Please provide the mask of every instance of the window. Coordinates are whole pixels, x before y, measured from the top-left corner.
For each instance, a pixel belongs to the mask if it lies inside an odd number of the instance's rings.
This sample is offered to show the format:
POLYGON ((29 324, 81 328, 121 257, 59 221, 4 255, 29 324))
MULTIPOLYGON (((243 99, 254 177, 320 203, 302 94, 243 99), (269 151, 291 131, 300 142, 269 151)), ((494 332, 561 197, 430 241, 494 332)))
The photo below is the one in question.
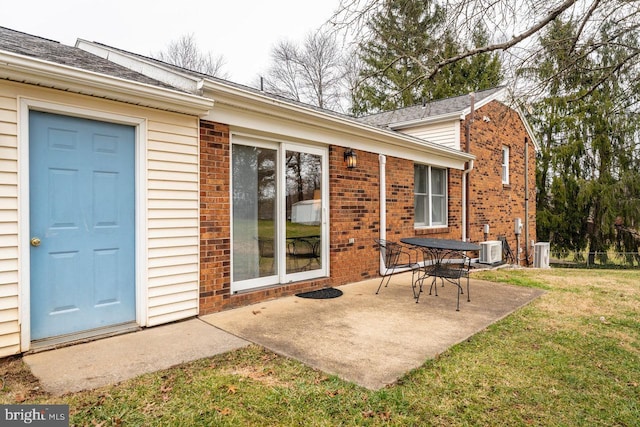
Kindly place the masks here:
POLYGON ((503 145, 502 150, 502 182, 505 186, 509 184, 509 147, 503 145))
POLYGON ((415 219, 415 226, 420 227, 440 226, 447 225, 447 170, 425 165, 414 165, 414 197, 415 219))
POLYGON ((326 210, 327 150, 295 144, 260 140, 234 135, 232 149, 232 292, 240 291, 265 286, 325 276, 327 271, 327 230, 322 213, 326 210))

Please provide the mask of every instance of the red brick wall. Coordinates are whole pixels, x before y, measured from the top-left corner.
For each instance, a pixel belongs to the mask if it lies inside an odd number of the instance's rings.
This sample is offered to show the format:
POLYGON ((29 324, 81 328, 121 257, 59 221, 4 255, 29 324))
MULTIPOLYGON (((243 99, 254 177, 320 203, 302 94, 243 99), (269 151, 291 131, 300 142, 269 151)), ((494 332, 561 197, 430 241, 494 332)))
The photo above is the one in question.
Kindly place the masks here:
POLYGON ((231 248, 230 235, 230 176, 229 172, 230 162, 229 127, 225 125, 201 120, 200 125, 200 314, 204 314, 214 311, 218 311, 229 302, 230 294, 230 252, 231 248))
POLYGON ((297 293, 326 286, 329 280, 325 278, 313 281, 282 285, 233 295, 230 293, 231 275, 231 232, 230 173, 230 146, 229 129, 227 125, 201 120, 200 125, 200 289, 199 314, 203 315, 229 308, 251 304, 268 299, 297 293))
POLYGON ((330 220, 330 273, 332 286, 338 285, 373 277, 376 265, 373 256, 374 241, 369 237, 379 232, 379 198, 378 155, 357 150, 357 167, 349 171, 344 164, 345 147, 331 146, 329 150, 329 182, 330 204, 329 208, 330 220), (349 243, 349 239, 353 239, 355 243, 349 243))
MULTIPOLYGON (((500 234, 506 236, 511 250, 516 254, 516 239, 514 231, 514 218, 521 218, 523 227, 520 241, 522 265, 525 265, 525 177, 525 157, 524 153, 525 139, 528 135, 517 112, 498 102, 494 101, 477 110, 471 130, 471 153, 477 157, 474 167, 469 176, 470 188, 470 209, 468 214, 470 221, 469 238, 474 242, 497 239, 500 234), (509 185, 502 185, 502 145, 508 146, 510 157, 509 185), (482 232, 484 224, 490 224, 490 233, 487 240, 482 232)), ((528 140, 529 171, 529 240, 536 240, 535 205, 535 152, 533 143, 528 140)), ((461 124, 461 134, 464 140, 466 121, 461 124)), ((529 253, 532 262, 531 249, 529 253)))
MULTIPOLYGON (((333 146, 330 149, 330 205, 331 225, 330 236, 331 284, 335 286, 379 276, 379 251, 373 239, 380 237, 380 225, 379 154, 359 151, 357 169, 347 170, 343 162, 345 148, 333 146), (349 243, 350 238, 354 238, 354 244, 349 243)), ((461 238, 461 171, 449 170, 449 227, 415 230, 414 225, 414 161, 386 156, 386 236, 388 240, 397 241, 404 237, 433 234, 443 238, 461 238)))
MULTIPOLYGON (((333 146, 329 147, 330 213, 330 278, 282 285, 234 295, 230 294, 231 263, 230 220, 230 147, 228 126, 201 120, 200 138, 201 223, 200 315, 331 285, 336 286, 379 276, 378 250, 373 239, 380 236, 379 157, 376 153, 357 151, 358 167, 348 171, 343 160, 345 147, 333 146)), ((487 222, 490 226, 489 240, 497 239, 497 235, 506 235, 514 252, 516 245, 513 229, 514 218, 520 217, 524 223, 524 139, 527 134, 516 112, 497 102, 493 102, 478 110, 471 132, 471 152, 477 156, 474 168, 470 175, 470 240, 474 242, 484 241, 483 227, 487 222), (503 144, 510 147, 510 186, 503 186, 501 180, 501 149, 503 144), (483 116, 490 117, 489 123, 482 120, 483 116)), ((443 238, 462 239, 462 171, 448 170, 448 227, 429 229, 414 229, 414 173, 412 161, 386 156, 386 199, 387 215, 386 234, 390 241, 414 235, 435 235, 443 238)), ((535 154, 533 146, 529 141, 529 219, 529 238, 535 240, 535 154)), ((520 247, 525 245, 523 232, 520 247)), ((465 135, 463 122, 461 135, 465 135)))

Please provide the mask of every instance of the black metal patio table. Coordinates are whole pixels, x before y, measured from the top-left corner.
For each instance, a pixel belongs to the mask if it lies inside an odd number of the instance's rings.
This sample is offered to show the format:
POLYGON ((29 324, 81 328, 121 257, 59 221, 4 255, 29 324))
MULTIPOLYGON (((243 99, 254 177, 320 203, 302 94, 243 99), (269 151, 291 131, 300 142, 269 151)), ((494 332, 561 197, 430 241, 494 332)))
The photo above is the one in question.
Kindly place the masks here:
POLYGON ((415 300, 418 304, 420 295, 422 293, 424 280, 428 277, 432 277, 429 294, 434 290, 437 297, 437 290, 436 283, 438 278, 440 278, 444 287, 445 280, 457 286, 457 309, 459 312, 459 296, 464 293, 461 282, 461 278, 466 278, 467 296, 467 300, 470 301, 469 288, 469 271, 471 258, 467 256, 467 252, 480 251, 480 246, 476 244, 467 242, 449 239, 411 237, 399 240, 405 244, 410 245, 422 250, 424 260, 422 273, 415 281, 412 285, 415 300))

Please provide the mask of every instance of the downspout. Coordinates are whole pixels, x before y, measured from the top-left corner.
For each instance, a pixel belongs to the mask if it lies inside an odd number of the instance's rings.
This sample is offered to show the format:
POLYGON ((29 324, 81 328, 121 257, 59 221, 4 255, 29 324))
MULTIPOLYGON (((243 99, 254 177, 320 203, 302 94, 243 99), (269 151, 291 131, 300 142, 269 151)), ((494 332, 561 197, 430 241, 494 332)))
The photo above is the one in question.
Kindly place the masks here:
MULTIPOLYGON (((468 176, 474 166, 473 160, 469 160, 467 169, 463 171, 462 182, 462 191, 463 195, 462 206, 462 241, 468 241, 470 230, 470 219, 468 213, 470 209, 470 199, 469 201, 470 184, 468 176)), ((473 122, 473 118, 475 113, 475 93, 471 91, 470 95, 470 114, 466 126, 466 153, 470 154, 470 144, 471 126, 473 122)))
MULTIPOLYGON (((380 217, 379 226, 380 228, 379 233, 380 239, 386 240, 386 156, 381 154, 379 156, 379 189, 380 193, 379 197, 380 201, 380 217)), ((383 275, 386 271, 382 257, 381 255, 379 261, 379 266, 380 274, 383 275)))
POLYGON ((462 221, 463 225, 462 230, 462 241, 467 241, 468 237, 467 232, 468 227, 469 229, 469 221, 467 212, 469 208, 469 202, 468 193, 469 189, 468 174, 473 170, 474 164, 474 160, 470 160, 468 163, 468 168, 463 171, 462 182, 463 191, 462 210, 462 221))
POLYGON ((529 148, 528 139, 526 136, 524 140, 525 144, 524 151, 525 162, 524 166, 525 182, 525 243, 525 260, 526 266, 529 266, 529 203, 529 164, 528 166, 529 158, 529 148))

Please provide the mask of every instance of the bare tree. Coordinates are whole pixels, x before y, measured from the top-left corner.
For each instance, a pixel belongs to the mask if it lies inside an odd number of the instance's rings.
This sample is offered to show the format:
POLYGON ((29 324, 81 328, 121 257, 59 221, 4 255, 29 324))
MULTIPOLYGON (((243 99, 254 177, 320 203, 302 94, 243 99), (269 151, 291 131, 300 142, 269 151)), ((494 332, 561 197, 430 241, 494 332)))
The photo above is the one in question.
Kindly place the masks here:
POLYGON ((270 92, 299 101, 304 102, 323 108, 337 110, 344 110, 344 100, 347 95, 344 83, 346 74, 345 61, 342 51, 336 40, 336 35, 327 31, 322 31, 313 33, 308 33, 301 47, 289 41, 279 41, 272 50, 272 64, 266 76, 265 89, 270 92))
POLYGON ((266 90, 281 96, 299 101, 303 101, 302 88, 302 77, 299 65, 301 54, 299 47, 291 42, 286 40, 280 40, 272 49, 271 56, 272 64, 267 74, 266 85, 266 90))
POLYGON ((227 78, 227 74, 223 69, 226 64, 226 61, 223 55, 214 56, 211 52, 201 52, 193 34, 188 35, 183 35, 179 38, 169 43, 166 50, 151 54, 154 58, 183 68, 215 77, 223 78, 227 78))
MULTIPOLYGON (((575 38, 571 41, 574 49, 592 57, 602 56, 602 52, 612 47, 624 50, 614 62, 595 66, 581 71, 585 79, 591 79, 591 92, 609 79, 615 79, 620 70, 640 66, 640 51, 636 38, 628 35, 638 35, 640 28, 640 0, 441 0, 437 3, 445 8, 448 22, 442 27, 458 35, 461 40, 470 40, 473 29, 481 25, 489 29, 494 36, 482 46, 471 46, 454 56, 441 58, 428 64, 409 51, 401 53, 395 60, 408 60, 421 69, 423 79, 431 78, 447 65, 478 54, 490 52, 501 52, 503 62, 514 74, 510 77, 517 78, 516 71, 534 68, 537 54, 542 50, 538 42, 540 35, 544 34, 549 24, 558 19, 575 22, 578 29, 575 38)), ((386 0, 341 0, 340 6, 330 21, 335 28, 350 31, 358 41, 366 39, 369 19, 376 13, 383 10, 386 0)))

